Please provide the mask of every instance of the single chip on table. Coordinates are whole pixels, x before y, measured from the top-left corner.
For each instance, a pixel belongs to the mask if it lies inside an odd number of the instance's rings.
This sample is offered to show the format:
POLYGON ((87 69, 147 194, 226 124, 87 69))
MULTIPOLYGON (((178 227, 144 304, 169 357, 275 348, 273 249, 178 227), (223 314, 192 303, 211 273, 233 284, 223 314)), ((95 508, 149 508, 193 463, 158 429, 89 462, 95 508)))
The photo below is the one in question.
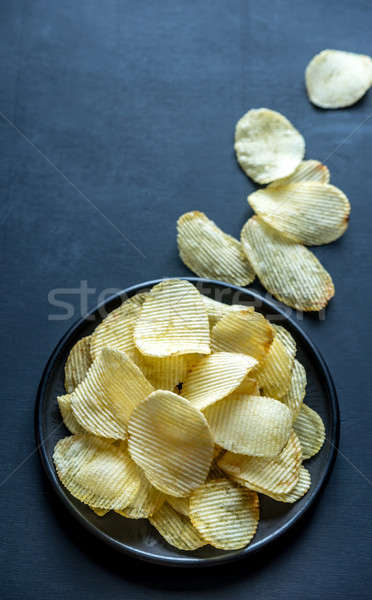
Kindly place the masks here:
POLYGON ((350 211, 350 204, 344 193, 334 186, 313 181, 309 182, 291 183, 287 185, 270 187, 256 191, 248 196, 248 201, 255 213, 266 223, 293 241, 312 246, 330 243, 342 236, 348 226, 350 211))
POLYGON ((372 59, 366 55, 336 50, 324 50, 312 58, 306 69, 305 74, 306 87, 310 101, 317 106, 327 109, 334 109, 347 107, 357 102, 368 90, 372 84, 372 59))
POLYGON ((143 469, 148 480, 158 489, 164 493, 179 497, 186 496, 206 479, 212 461, 214 444, 208 424, 204 416, 187 400, 169 391, 157 390, 135 408, 129 420, 128 427, 129 441, 128 439, 129 451, 134 461, 143 469))
POLYGON ((280 398, 280 401, 284 403, 290 410, 292 414, 292 421, 295 421, 300 410, 306 393, 306 388, 307 382, 306 371, 303 365, 299 361, 295 359, 292 374, 290 386, 286 394, 280 398))
POLYGON ((53 458, 58 476, 62 483, 74 497, 85 503, 98 509, 115 510, 122 510, 133 501, 139 489, 141 481, 140 472, 136 464, 132 461, 124 444, 116 445, 107 440, 86 434, 87 435, 75 435, 64 438, 57 443, 54 451, 53 458))
POLYGON ((216 443, 231 452, 253 456, 266 457, 275 457, 282 451, 287 442, 291 432, 292 424, 292 418, 290 410, 278 400, 260 396, 233 395, 206 408, 204 412, 216 443))
POLYGON ((122 516, 127 518, 134 519, 147 518, 154 514, 162 505, 166 498, 164 494, 152 486, 143 473, 140 470, 140 485, 137 494, 129 504, 122 510, 115 511, 122 516))
POLYGON ((306 494, 309 489, 311 485, 311 476, 308 470, 302 465, 300 468, 298 481, 291 491, 287 493, 281 494, 276 494, 265 492, 264 493, 272 498, 277 501, 287 503, 294 503, 306 494))
POLYGON ((301 162, 292 174, 286 177, 278 179, 269 184, 268 188, 307 181, 316 181, 324 184, 328 184, 330 180, 330 174, 327 167, 319 161, 310 159, 301 162))
POLYGON ((167 542, 173 546, 181 550, 195 550, 207 544, 207 542, 201 537, 199 533, 192 524, 189 518, 176 510, 166 501, 157 512, 149 518, 150 522, 167 542))
POLYGON ((148 356, 163 357, 175 354, 190 354, 197 353, 210 354, 210 343, 209 322, 204 302, 201 295, 192 284, 184 280, 165 280, 152 288, 142 307, 141 313, 134 330, 134 341, 140 352, 148 356))
POLYGON ((183 384, 182 391, 182 395, 190 401, 192 405, 201 410, 232 393, 241 384, 248 374, 257 364, 257 360, 250 356, 243 354, 224 352, 218 352, 201 358, 191 370, 183 384))
POLYGON ((76 388, 71 400, 72 409, 75 417, 82 427, 92 433, 99 436, 117 439, 126 439, 127 434, 126 427, 130 415, 135 406, 147 397, 154 389, 134 362, 124 353, 105 347, 94 362, 85 380, 76 388))
POLYGON ((324 308, 335 293, 333 282, 330 276, 312 252, 302 245, 292 241, 256 217, 251 217, 242 229, 241 236, 243 247, 249 257, 263 286, 277 299, 297 310, 310 311, 318 311, 324 308))
POLYGON ((303 403, 296 419, 293 425, 293 427, 301 443, 303 459, 306 460, 317 454, 323 445, 325 440, 325 429, 324 424, 319 414, 309 406, 303 403))
POLYGON ((229 476, 243 485, 262 493, 270 493, 281 494, 290 492, 295 486, 299 478, 299 474, 302 458, 301 446, 298 438, 293 431, 286 445, 278 456, 273 458, 256 457, 226 452, 218 463, 221 469, 229 476))
POLYGON ((247 354, 253 357, 259 362, 263 360, 269 350, 274 337, 274 332, 269 322, 260 313, 243 310, 230 313, 224 317, 216 324, 212 330, 211 339, 212 348, 213 352, 221 351, 247 354))
POLYGON ((259 519, 259 501, 256 492, 238 486, 230 481, 224 479, 209 482, 201 486, 190 495, 190 517, 191 521, 202 537, 210 544, 217 548, 229 550, 242 548, 248 544, 256 533, 259 519))
POLYGON ((79 340, 73 347, 67 359, 65 366, 65 389, 68 394, 72 393, 77 386, 83 381, 92 363, 91 350, 90 352, 91 336, 87 336, 79 340))
POLYGON ((243 310, 247 310, 253 312, 255 307, 251 306, 246 306, 237 304, 231 305, 226 304, 222 302, 214 300, 206 296, 202 295, 203 300, 206 308, 209 321, 210 328, 212 329, 215 324, 224 316, 231 312, 243 310))
POLYGON ((303 159, 305 151, 305 144, 304 139, 297 129, 280 113, 265 108, 249 110, 237 123, 235 133, 235 150, 238 162, 245 173, 258 183, 264 184, 293 173, 303 159))
POLYGON ((258 384, 264 395, 279 399, 288 391, 290 385, 294 360, 294 353, 290 354, 282 342, 277 334, 276 334, 267 354, 259 366, 254 370, 252 375, 256 377, 258 384))
POLYGON ((85 433, 84 429, 76 419, 73 413, 71 405, 72 394, 66 394, 58 397, 57 396, 57 400, 60 411, 65 427, 73 434, 85 433))

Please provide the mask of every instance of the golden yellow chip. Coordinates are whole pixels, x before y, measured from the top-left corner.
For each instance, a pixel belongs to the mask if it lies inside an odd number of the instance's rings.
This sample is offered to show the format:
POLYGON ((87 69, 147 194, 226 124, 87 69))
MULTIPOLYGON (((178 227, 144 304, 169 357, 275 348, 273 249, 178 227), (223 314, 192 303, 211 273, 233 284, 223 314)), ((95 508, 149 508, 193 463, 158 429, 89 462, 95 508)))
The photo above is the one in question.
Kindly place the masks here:
POLYGON ((102 517, 108 513, 109 511, 105 509, 101 509, 96 507, 90 506, 91 509, 97 516, 102 517))
POLYGON ((264 395, 279 399, 288 391, 290 385, 294 360, 294 355, 289 353, 277 334, 274 339, 266 356, 259 366, 253 373, 257 380, 258 384, 264 395))
POLYGON ((272 188, 273 187, 286 185, 292 183, 297 183, 307 181, 316 181, 324 184, 328 184, 330 180, 330 174, 328 168, 320 162, 316 160, 306 160, 301 162, 292 174, 286 177, 278 179, 270 183, 268 187, 272 188))
POLYGON ((182 391, 182 395, 197 408, 201 410, 232 393, 241 384, 248 374, 257 363, 256 359, 248 355, 225 352, 218 352, 201 358, 191 370, 183 384, 182 391))
POLYGON ((169 391, 158 390, 154 392, 144 401, 135 408, 129 420, 128 426, 129 440, 129 451, 133 459, 144 471, 149 481, 159 490, 174 496, 186 496, 206 479, 212 460, 214 443, 205 417, 187 400, 169 391))
POLYGON ((322 108, 334 109, 347 107, 357 102, 372 85, 372 61, 369 56, 336 50, 324 50, 313 57, 306 69, 305 76, 307 92, 312 103, 322 108))
POLYGON ((253 357, 259 362, 263 360, 269 349, 274 337, 274 332, 269 322, 260 313, 243 310, 230 313, 221 319, 214 327, 212 331, 211 340, 212 348, 213 352, 221 351, 247 354, 253 357))
POLYGON ((167 496, 166 499, 167 503, 175 510, 180 514, 188 517, 189 515, 189 497, 181 497, 167 496))
POLYGON ((323 445, 325 440, 325 427, 320 415, 306 404, 302 404, 298 415, 293 425, 293 427, 301 443, 303 459, 308 459, 317 454, 323 445))
POLYGON ((175 386, 185 381, 187 374, 194 364, 200 359, 200 355, 187 354, 185 355, 174 355, 163 357, 141 356, 138 362, 140 368, 148 381, 152 384, 155 389, 160 389, 173 391, 175 386))
POLYGON ((252 378, 254 377, 250 373, 234 391, 232 395, 241 395, 256 396, 260 396, 260 390, 256 379, 252 378))
POLYGON ((279 399, 290 409, 292 416, 293 422, 297 417, 304 399, 306 392, 307 378, 305 369, 301 363, 295 359, 292 374, 290 386, 286 394, 279 399))
POLYGON ((202 537, 210 544, 217 548, 228 550, 241 548, 247 545, 253 537, 257 529, 259 518, 259 502, 257 494, 253 491, 238 486, 230 481, 224 479, 209 482, 201 486, 190 495, 190 517, 191 521, 202 537))
POLYGON ((325 307, 334 294, 334 287, 331 277, 311 251, 299 244, 290 240, 266 224, 257 217, 251 217, 242 230, 241 237, 243 246, 253 265, 262 284, 274 297, 295 309, 306 311, 318 311, 325 307))
POLYGON ((178 235, 177 240, 180 257, 187 267, 200 277, 219 280, 236 285, 242 286, 247 285, 253 281, 255 274, 242 249, 239 241, 224 232, 202 212, 192 211, 183 215, 178 219, 177 226, 178 235))
POLYGON ((136 464, 132 461, 124 444, 116 445, 107 440, 86 434, 66 437, 58 442, 54 451, 53 458, 58 476, 62 483, 72 495, 84 503, 99 509, 109 509, 122 510, 133 501, 139 489, 141 481, 139 469, 136 464))
POLYGON ((309 472, 305 467, 301 466, 299 473, 299 478, 296 484, 293 489, 289 492, 284 494, 278 494, 268 493, 264 491, 261 492, 273 498, 274 500, 286 503, 294 503, 306 494, 309 489, 311 485, 311 476, 309 472))
POLYGON ((72 434, 84 433, 85 431, 83 427, 79 423, 76 419, 73 413, 71 405, 72 394, 66 394, 58 397, 57 396, 57 400, 62 418, 65 426, 72 434))
POLYGON ((141 353, 151 356, 163 357, 175 354, 210 353, 210 338, 208 317, 202 296, 192 284, 183 280, 166 280, 153 287, 142 307, 141 313, 135 327, 134 336, 135 343, 141 353))
POLYGON ((126 506, 124 510, 117 510, 116 512, 122 516, 132 519, 136 519, 147 518, 154 514, 161 506, 164 502, 166 498, 164 494, 152 486, 143 473, 140 471, 140 485, 137 494, 130 503, 126 506))
POLYGON ((243 310, 247 310, 253 313, 254 309, 253 305, 249 307, 242 305, 237 304, 229 305, 212 299, 206 296, 201 295, 203 300, 206 308, 209 321, 210 328, 212 329, 215 324, 224 316, 231 312, 243 310))
POLYGON ((264 184, 293 173, 302 160, 305 152, 305 143, 302 136, 284 116, 277 112, 265 108, 249 110, 237 123, 235 133, 235 150, 238 162, 247 175, 260 184, 264 184))
POLYGON ((150 523, 154 526, 164 539, 171 545, 181 550, 195 550, 207 544, 202 538, 198 532, 193 526, 189 518, 181 514, 166 502, 165 502, 155 514, 149 518, 150 523))
POLYGON ((73 347, 67 359, 65 366, 65 389, 68 394, 72 393, 77 386, 83 381, 92 363, 90 347, 91 341, 91 336, 87 336, 79 340, 73 347))
POLYGON ((275 336, 280 340, 286 349, 290 356, 293 356, 293 359, 296 355, 297 349, 296 343, 293 337, 288 330, 284 327, 276 324, 271 324, 275 332, 275 336))
POLYGON ((252 208, 263 221, 293 241, 307 245, 319 245, 329 243, 339 238, 345 231, 348 225, 350 212, 350 204, 344 193, 334 186, 312 181, 308 182, 293 183, 282 186, 269 187, 256 191, 248 196, 248 201, 252 208))
POLYGON ((286 445, 280 454, 274 458, 268 458, 249 456, 227 452, 223 456, 218 463, 221 469, 228 475, 249 488, 259 491, 265 490, 272 493, 281 494, 290 492, 296 484, 299 478, 299 474, 302 458, 301 446, 298 438, 293 431, 286 445))
POLYGON ((140 370, 126 354, 109 348, 104 348, 94 362, 85 380, 76 388, 71 400, 71 404, 74 415, 83 428, 96 435, 109 438, 120 439, 126 439, 127 434, 126 427, 129 417, 134 407, 147 397, 154 389, 140 370))
POLYGON ((204 412, 216 443, 222 447, 233 452, 252 456, 275 457, 281 452, 288 440, 292 426, 292 418, 290 410, 278 400, 259 396, 233 395, 206 408, 204 412))

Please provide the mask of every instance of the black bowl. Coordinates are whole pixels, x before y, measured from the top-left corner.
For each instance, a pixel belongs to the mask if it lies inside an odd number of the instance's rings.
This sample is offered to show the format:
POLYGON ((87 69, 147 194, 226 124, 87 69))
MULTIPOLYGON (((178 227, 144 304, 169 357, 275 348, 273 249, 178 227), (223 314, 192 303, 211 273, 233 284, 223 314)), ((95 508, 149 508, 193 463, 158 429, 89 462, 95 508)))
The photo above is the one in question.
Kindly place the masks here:
POLYGON ((106 314, 118 306, 123 299, 150 288, 161 280, 152 281, 129 288, 111 298, 73 325, 61 340, 52 354, 43 373, 37 396, 35 420, 37 444, 43 466, 52 485, 62 502, 81 524, 94 535, 113 548, 151 562, 177 566, 209 566, 234 560, 250 554, 268 545, 292 527, 314 503, 332 468, 338 443, 339 425, 339 413, 335 389, 327 367, 321 355, 308 338, 290 318, 272 303, 254 292, 216 281, 187 277, 204 294, 227 303, 252 305, 273 322, 284 325, 293 335, 297 343, 299 360, 305 365, 308 380, 307 393, 305 401, 321 415, 326 427, 326 442, 320 452, 306 463, 312 478, 311 488, 305 496, 294 504, 276 502, 265 496, 260 497, 261 517, 257 533, 249 546, 240 550, 224 551, 207 546, 193 552, 184 552, 171 547, 146 520, 127 520, 112 511, 103 517, 99 517, 85 505, 73 498, 58 480, 52 459, 53 449, 58 440, 68 434, 61 419, 56 399, 57 395, 64 394, 64 365, 71 348, 81 337, 89 335, 106 314))

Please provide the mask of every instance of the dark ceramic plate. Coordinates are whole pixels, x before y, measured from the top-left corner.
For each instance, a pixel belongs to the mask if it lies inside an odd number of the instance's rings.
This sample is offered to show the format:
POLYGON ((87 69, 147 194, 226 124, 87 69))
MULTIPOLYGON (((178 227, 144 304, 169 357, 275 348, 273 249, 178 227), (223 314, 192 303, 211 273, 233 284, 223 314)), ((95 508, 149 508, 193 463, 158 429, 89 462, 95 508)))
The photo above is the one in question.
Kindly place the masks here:
POLYGON ((296 339, 298 350, 297 358, 305 365, 308 381, 306 402, 320 414, 326 426, 326 441, 320 453, 305 464, 311 473, 312 485, 308 493, 294 505, 276 502, 265 496, 261 496, 261 517, 257 533, 250 545, 244 549, 233 551, 221 551, 208 546, 193 552, 182 552, 168 545, 146 520, 128 520, 112 512, 103 517, 98 517, 86 506, 71 496, 57 478, 52 459, 53 450, 57 441, 68 434, 61 420, 56 400, 57 395, 64 394, 64 365, 71 348, 81 337, 89 335, 106 314, 118 306, 123 299, 150 288, 160 280, 134 286, 113 297, 77 323, 67 332, 54 351, 44 371, 38 393, 36 407, 36 439, 43 467, 56 492, 64 504, 80 523, 94 535, 112 547, 147 561, 178 566, 203 566, 227 562, 250 554, 266 546, 292 527, 310 507, 323 486, 332 467, 338 441, 339 420, 337 399, 333 383, 325 363, 317 350, 296 324, 273 304, 252 291, 235 287, 219 282, 188 277, 205 295, 230 304, 241 304, 252 305, 273 322, 285 325, 296 339))

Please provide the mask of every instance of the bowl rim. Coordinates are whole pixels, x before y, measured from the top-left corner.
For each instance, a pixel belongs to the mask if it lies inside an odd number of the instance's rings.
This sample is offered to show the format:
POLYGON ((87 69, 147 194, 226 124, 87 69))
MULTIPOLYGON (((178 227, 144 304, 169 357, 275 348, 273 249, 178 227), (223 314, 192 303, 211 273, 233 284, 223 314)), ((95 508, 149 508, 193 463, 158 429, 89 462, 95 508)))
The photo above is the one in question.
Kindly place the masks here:
POLYGON ((165 566, 184 567, 194 567, 213 566, 238 560, 250 554, 258 552, 281 537, 300 521, 317 499, 328 479, 333 468, 339 443, 340 427, 340 411, 335 386, 328 367, 321 353, 305 332, 298 326, 294 319, 287 315, 280 306, 253 290, 244 288, 216 280, 204 278, 182 276, 178 277, 164 277, 130 286, 110 296, 73 323, 59 341, 52 352, 43 371, 36 395, 34 422, 36 445, 45 474, 60 500, 74 518, 89 532, 97 538, 114 549, 131 556, 152 563, 165 566), (49 378, 57 358, 72 336, 89 317, 115 300, 123 296, 130 297, 144 288, 150 288, 167 279, 178 279, 196 283, 222 286, 247 295, 252 300, 259 301, 284 317, 296 331, 318 364, 318 368, 322 375, 328 392, 331 413, 333 417, 327 439, 331 446, 329 457, 323 472, 316 485, 310 498, 297 513, 284 524, 269 535, 253 544, 239 550, 209 558, 186 556, 160 556, 151 552, 135 548, 117 540, 104 532, 84 517, 77 509, 67 495, 58 479, 54 468, 50 463, 44 444, 42 420, 42 406, 49 378))

